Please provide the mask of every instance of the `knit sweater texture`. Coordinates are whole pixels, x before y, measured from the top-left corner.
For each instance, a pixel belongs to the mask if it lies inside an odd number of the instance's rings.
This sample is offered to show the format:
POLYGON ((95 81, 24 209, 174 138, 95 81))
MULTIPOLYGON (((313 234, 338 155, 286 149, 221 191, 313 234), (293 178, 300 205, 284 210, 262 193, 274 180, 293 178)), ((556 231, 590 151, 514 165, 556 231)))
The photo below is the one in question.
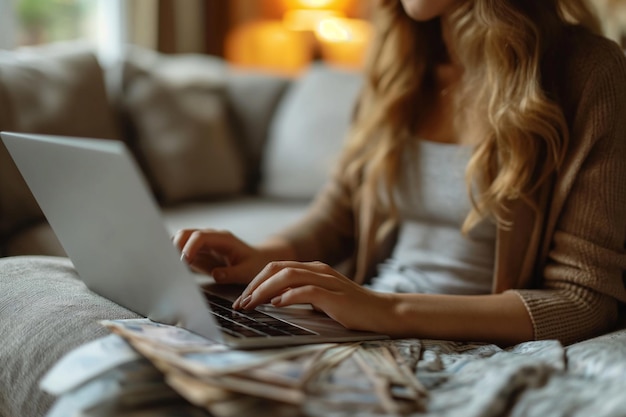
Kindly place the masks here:
MULTIPOLYGON (((567 154, 563 166, 533 197, 538 211, 522 200, 510 201, 509 208, 513 226, 497 230, 494 275, 492 293, 513 291, 521 298, 532 321, 535 339, 557 339, 567 344, 609 331, 617 322, 619 302, 626 302, 626 131, 626 59, 623 52, 615 43, 573 28, 547 62, 552 66, 547 71, 557 72, 556 91, 568 124, 570 137, 567 154)), ((292 244, 301 260, 320 260, 332 264, 350 259, 349 276, 359 283, 366 282, 375 273, 376 265, 388 257, 394 244, 397 230, 381 233, 386 214, 358 192, 359 183, 336 174, 319 194, 302 220, 281 233, 292 244)))

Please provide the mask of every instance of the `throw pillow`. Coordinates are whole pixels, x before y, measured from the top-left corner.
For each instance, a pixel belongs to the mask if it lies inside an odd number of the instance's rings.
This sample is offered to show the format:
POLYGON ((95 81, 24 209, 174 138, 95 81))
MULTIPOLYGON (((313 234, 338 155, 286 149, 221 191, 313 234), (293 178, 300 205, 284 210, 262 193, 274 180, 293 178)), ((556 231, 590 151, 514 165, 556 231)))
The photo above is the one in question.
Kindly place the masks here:
POLYGON ((317 64, 311 67, 301 78, 294 82, 281 102, 272 123, 262 165, 261 191, 265 195, 281 198, 310 199, 316 194, 327 180, 342 147, 352 116, 354 106, 362 84, 362 77, 356 73, 317 64))
POLYGON ((126 60, 124 72, 124 92, 122 105, 133 128, 135 136, 131 143, 152 184, 159 199, 164 203, 173 203, 189 199, 219 196, 238 193, 243 189, 245 180, 244 162, 229 126, 225 97, 225 85, 226 69, 224 62, 217 58, 195 55, 167 56, 144 50, 133 50, 126 60))

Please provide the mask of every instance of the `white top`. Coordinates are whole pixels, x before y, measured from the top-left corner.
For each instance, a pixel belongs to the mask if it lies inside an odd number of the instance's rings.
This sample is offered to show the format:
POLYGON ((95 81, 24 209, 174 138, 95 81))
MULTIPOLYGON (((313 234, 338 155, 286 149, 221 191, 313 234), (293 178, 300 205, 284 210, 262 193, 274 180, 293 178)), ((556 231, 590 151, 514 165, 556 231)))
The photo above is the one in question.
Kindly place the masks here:
POLYGON ((425 141, 420 141, 417 150, 405 153, 403 173, 394 197, 401 217, 398 241, 390 258, 379 267, 379 275, 369 284, 373 289, 388 292, 459 294, 486 294, 491 292, 494 265, 496 228, 493 222, 485 220, 473 228, 466 237, 461 232, 461 227, 471 207, 465 180, 465 170, 473 148, 466 146, 425 141))

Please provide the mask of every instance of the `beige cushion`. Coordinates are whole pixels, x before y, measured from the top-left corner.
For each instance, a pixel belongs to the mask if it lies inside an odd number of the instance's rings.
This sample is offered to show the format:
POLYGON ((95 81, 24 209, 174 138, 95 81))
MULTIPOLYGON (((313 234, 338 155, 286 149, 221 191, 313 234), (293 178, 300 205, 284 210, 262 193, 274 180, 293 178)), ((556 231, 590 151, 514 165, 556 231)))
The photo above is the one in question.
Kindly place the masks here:
POLYGON ((226 68, 220 59, 192 55, 168 56, 135 49, 129 53, 124 70, 124 108, 134 132, 133 147, 160 200, 166 204, 189 199, 237 194, 244 188, 245 176, 243 160, 229 126, 225 101, 225 88, 226 68))
POLYGON ((267 196, 282 198, 309 199, 313 197, 326 181, 342 147, 349 126, 357 96, 362 84, 362 78, 355 73, 319 65, 315 65, 299 79, 293 83, 280 103, 272 123, 262 163, 261 192, 267 196))
MULTIPOLYGON (((90 47, 84 44, 70 43, 34 48, 26 48, 11 52, 0 52, 0 130, 84 137, 107 138, 118 138, 118 130, 107 97, 102 70, 90 47)), ((41 212, 4 146, 0 143, 0 239, 27 224, 42 218, 41 212)))

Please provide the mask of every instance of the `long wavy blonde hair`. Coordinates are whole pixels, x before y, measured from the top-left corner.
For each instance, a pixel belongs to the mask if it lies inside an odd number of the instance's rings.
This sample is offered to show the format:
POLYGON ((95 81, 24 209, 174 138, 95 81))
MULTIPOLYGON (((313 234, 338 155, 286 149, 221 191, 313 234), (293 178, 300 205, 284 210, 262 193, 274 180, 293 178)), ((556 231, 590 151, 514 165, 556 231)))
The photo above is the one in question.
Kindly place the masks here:
MULTIPOLYGON (((466 171, 468 191, 473 207, 462 226, 465 233, 484 218, 491 217, 502 227, 508 226, 506 202, 520 198, 532 203, 532 194, 562 165, 568 142, 568 128, 561 108, 543 84, 542 69, 544 55, 563 32, 567 24, 580 24, 597 33, 599 25, 582 0, 464 0, 450 17, 452 39, 459 62, 463 68, 462 82, 455 99, 455 123, 463 128, 457 129, 478 139, 466 171)), ((340 164, 341 174, 347 178, 357 178, 360 183, 359 196, 370 193, 378 210, 386 210, 388 220, 384 228, 392 227, 399 218, 393 195, 399 178, 403 151, 416 139, 415 129, 424 121, 419 109, 426 109, 437 97, 432 85, 434 67, 446 54, 439 19, 416 23, 405 12, 399 0, 378 0, 374 16, 377 31, 365 70, 366 80, 345 151, 340 164)))

